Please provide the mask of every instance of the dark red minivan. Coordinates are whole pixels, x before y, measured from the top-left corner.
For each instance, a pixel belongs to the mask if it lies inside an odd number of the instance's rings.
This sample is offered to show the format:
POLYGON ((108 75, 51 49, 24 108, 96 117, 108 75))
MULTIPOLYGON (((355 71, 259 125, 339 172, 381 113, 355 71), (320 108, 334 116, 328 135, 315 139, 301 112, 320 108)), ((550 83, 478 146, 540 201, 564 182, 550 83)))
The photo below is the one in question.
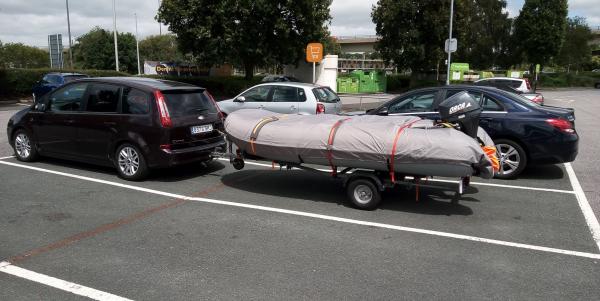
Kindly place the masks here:
POLYGON ((15 114, 9 121, 7 131, 9 140, 17 158, 22 161, 33 161, 40 155, 116 167, 121 178, 131 180, 142 180, 152 168, 159 168, 194 162, 212 160, 211 154, 217 149, 225 146, 222 114, 211 95, 203 88, 173 81, 128 77, 82 79, 68 84, 40 98, 34 105, 15 114))

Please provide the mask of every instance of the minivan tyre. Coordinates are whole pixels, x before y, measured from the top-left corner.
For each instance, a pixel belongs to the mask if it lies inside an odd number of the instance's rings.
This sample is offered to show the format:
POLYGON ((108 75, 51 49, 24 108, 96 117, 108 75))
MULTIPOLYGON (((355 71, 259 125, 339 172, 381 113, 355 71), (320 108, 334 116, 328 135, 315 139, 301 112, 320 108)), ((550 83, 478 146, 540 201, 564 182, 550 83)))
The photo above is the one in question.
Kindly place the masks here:
POLYGON ((115 163, 119 176, 125 180, 136 181, 140 181, 147 177, 149 170, 143 154, 138 147, 132 144, 124 143, 117 148, 115 155, 115 163))
POLYGON ((347 190, 347 195, 351 202, 354 207, 358 209, 365 210, 373 210, 377 208, 382 199, 381 194, 374 183, 371 180, 364 178, 351 179, 346 188, 347 190))
POLYGON ((33 140, 30 133, 23 129, 18 129, 13 136, 13 145, 14 153, 16 157, 19 161, 30 162, 35 161, 38 157, 38 153, 33 140))
POLYGON ((500 179, 513 179, 517 177, 525 168, 527 164, 527 155, 524 149, 517 143, 511 140, 507 139, 498 139, 494 141, 497 151, 497 155, 500 162, 500 172, 496 173, 495 178, 500 179), (503 161, 512 158, 518 159, 518 166, 508 173, 504 174, 500 173, 506 165, 503 161), (507 152, 504 154, 511 153, 512 155, 503 159, 501 151, 507 152), (513 155, 516 153, 517 156, 513 155))

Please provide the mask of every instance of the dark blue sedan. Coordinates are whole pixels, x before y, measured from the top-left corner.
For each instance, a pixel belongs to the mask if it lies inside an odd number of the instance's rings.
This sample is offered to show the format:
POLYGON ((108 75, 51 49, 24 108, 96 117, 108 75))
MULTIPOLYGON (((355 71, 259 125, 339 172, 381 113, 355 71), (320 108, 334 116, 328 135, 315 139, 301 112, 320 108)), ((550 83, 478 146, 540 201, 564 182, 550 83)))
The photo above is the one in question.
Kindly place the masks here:
POLYGON ((462 91, 466 91, 481 103, 483 110, 480 120, 480 125, 493 139, 497 147, 501 168, 496 177, 505 179, 514 178, 521 173, 527 164, 552 164, 574 161, 577 155, 579 138, 575 128, 575 118, 573 109, 539 105, 521 96, 495 88, 474 86, 451 85, 447 86, 421 89, 408 92, 393 99, 374 110, 370 110, 367 114, 380 115, 414 115, 429 119, 439 120, 438 106, 442 101, 453 95, 462 91))
POLYGON ((47 93, 65 84, 81 78, 88 78, 89 76, 84 74, 74 73, 48 73, 39 81, 35 84, 32 90, 34 102, 41 97, 47 93))

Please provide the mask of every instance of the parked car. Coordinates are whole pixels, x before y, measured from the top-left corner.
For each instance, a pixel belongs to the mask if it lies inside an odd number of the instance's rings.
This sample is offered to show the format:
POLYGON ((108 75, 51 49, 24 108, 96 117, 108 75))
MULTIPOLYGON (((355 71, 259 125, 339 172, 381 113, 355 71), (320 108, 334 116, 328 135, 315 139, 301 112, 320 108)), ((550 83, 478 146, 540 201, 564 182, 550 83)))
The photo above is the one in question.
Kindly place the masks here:
POLYGON ((341 112, 342 106, 339 96, 334 91, 327 87, 311 84, 291 82, 275 83, 261 84, 250 88, 232 99, 226 100, 219 102, 219 106, 225 116, 237 110, 244 109, 263 109, 279 113, 290 114, 319 114, 323 113, 336 114, 341 112))
POLYGON ((49 92, 54 90, 59 87, 67 83, 80 79, 84 78, 88 78, 89 76, 85 74, 75 73, 49 73, 44 75, 42 79, 36 82, 32 89, 33 93, 33 98, 34 102, 42 96, 49 92))
POLYGON ((532 91, 531 86, 528 79, 520 78, 498 77, 489 78, 481 79, 475 82, 476 85, 483 85, 496 87, 498 88, 506 86, 511 87, 518 91, 525 93, 531 93, 532 91))
POLYGON ((40 155, 115 167, 122 178, 129 180, 139 180, 144 178, 151 168, 159 168, 192 162, 210 160, 212 151, 225 145, 222 117, 215 102, 205 89, 187 84, 170 81, 140 78, 106 78, 82 79, 65 85, 39 99, 38 103, 17 113, 9 119, 7 129, 8 139, 15 152, 16 158, 21 161, 33 161, 40 155))
POLYGON ((281 75, 266 75, 262 80, 263 83, 272 82, 301 82, 300 80, 296 78, 291 76, 281 75))
POLYGON ((367 114, 386 115, 414 115, 424 118, 439 120, 438 106, 442 101, 459 92, 466 91, 481 103, 483 111, 480 118, 480 125, 493 139, 497 147, 501 168, 496 177, 504 179, 514 178, 521 173, 528 164, 550 164, 574 161, 577 155, 579 138, 575 128, 575 119, 574 110, 549 106, 540 106, 516 94, 491 87, 485 87, 461 85, 451 85, 447 86, 415 90, 396 97, 376 109, 367 112, 367 114))
POLYGON ((488 86, 495 87, 499 89, 518 94, 538 104, 543 105, 544 103, 544 98, 541 93, 537 93, 532 91, 528 79, 503 78, 497 77, 499 78, 490 78, 478 80, 474 84, 478 86, 488 86))

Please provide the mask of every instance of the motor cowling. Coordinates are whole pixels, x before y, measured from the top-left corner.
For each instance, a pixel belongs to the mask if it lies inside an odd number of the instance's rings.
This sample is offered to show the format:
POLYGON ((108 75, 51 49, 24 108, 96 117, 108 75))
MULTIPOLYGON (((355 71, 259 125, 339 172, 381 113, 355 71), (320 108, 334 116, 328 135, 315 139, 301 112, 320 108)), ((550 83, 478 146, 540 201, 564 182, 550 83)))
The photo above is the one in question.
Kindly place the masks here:
POLYGON ((479 124, 479 119, 482 109, 478 101, 474 98, 466 91, 462 91, 452 96, 440 103, 439 110, 442 122, 446 122, 460 125, 459 126, 461 131, 472 138, 477 139, 477 135, 479 124))

